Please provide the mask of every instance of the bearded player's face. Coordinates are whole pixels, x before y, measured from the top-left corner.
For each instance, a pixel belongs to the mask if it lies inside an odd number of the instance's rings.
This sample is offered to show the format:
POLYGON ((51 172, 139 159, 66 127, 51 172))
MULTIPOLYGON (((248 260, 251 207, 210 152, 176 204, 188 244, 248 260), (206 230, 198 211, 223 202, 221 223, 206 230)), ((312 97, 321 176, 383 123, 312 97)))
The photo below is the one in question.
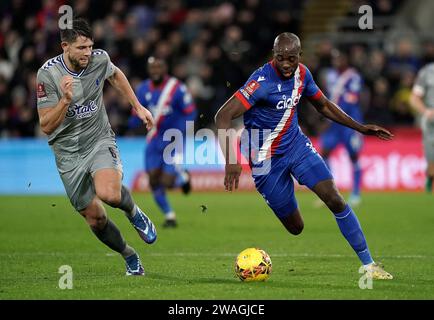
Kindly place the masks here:
POLYGON ((163 80, 167 72, 167 68, 165 64, 162 60, 156 59, 151 59, 151 61, 148 61, 148 70, 149 76, 153 83, 156 84, 160 84, 163 80))
POLYGON ((295 71, 298 66, 301 54, 300 48, 295 46, 288 42, 284 42, 278 44, 273 50, 273 55, 274 63, 276 67, 282 75, 283 77, 288 78, 292 77, 295 71))
POLYGON ((78 36, 75 41, 71 43, 63 42, 62 45, 66 54, 66 56, 70 62, 76 70, 80 70, 86 68, 90 62, 91 58, 92 50, 94 42, 90 39, 83 36, 78 36))

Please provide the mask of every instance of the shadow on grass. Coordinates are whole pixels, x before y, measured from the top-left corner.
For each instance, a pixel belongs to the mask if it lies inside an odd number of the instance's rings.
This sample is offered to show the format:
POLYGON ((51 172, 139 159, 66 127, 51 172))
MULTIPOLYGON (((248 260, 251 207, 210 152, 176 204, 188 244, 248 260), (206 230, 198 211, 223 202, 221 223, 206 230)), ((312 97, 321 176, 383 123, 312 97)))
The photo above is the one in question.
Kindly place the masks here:
POLYGON ((235 278, 220 278, 216 277, 202 278, 204 277, 192 278, 186 277, 182 275, 174 275, 164 274, 152 272, 148 272, 146 275, 148 279, 153 279, 157 280, 175 282, 181 284, 196 284, 194 283, 201 284, 237 284, 239 281, 235 278))
POLYGON ((291 279, 285 280, 280 278, 276 280, 272 278, 264 282, 241 282, 238 278, 234 277, 220 278, 222 277, 206 277, 190 278, 174 275, 162 274, 153 272, 151 273, 147 273, 147 277, 154 280, 172 282, 173 284, 184 285, 204 284, 227 285, 235 286, 233 288, 238 288, 241 286, 264 288, 265 285, 268 288, 284 289, 311 288, 334 289, 350 289, 352 285, 348 286, 344 285, 339 285, 328 283, 307 283, 303 281, 291 279))

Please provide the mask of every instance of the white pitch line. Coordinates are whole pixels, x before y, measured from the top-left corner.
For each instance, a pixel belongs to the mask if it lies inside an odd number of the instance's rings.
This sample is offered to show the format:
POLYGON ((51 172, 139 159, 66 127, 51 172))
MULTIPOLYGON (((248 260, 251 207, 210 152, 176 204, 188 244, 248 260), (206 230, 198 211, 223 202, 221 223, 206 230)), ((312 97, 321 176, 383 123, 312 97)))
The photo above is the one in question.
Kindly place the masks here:
MULTIPOLYGON (((205 253, 183 252, 177 252, 175 253, 149 253, 146 255, 153 256, 174 256, 197 257, 205 256, 214 257, 212 256, 221 257, 225 257, 230 256, 230 257, 238 255, 238 253, 205 253)), ((321 254, 297 253, 293 254, 289 253, 274 253, 269 256, 278 257, 301 257, 324 258, 322 257, 329 258, 343 258, 354 257, 354 255, 330 254, 321 254)), ((434 258, 434 256, 422 255, 398 255, 394 256, 379 256, 382 258, 410 259, 430 259, 434 258)))
MULTIPOLYGON (((238 255, 238 253, 216 253, 184 252, 147 252, 143 255, 149 256, 162 257, 234 257, 238 255)), ((32 256, 71 256, 89 256, 100 255, 102 252, 93 252, 87 253, 75 252, 19 252, 9 253, 1 252, 0 256, 32 256)), ((269 256, 276 257, 296 257, 319 258, 349 258, 354 257, 354 255, 332 254, 321 254, 299 253, 273 253, 269 256)), ((434 259, 434 256, 428 255, 375 255, 381 258, 402 259, 434 259)), ((105 253, 106 256, 118 256, 118 253, 105 253)))

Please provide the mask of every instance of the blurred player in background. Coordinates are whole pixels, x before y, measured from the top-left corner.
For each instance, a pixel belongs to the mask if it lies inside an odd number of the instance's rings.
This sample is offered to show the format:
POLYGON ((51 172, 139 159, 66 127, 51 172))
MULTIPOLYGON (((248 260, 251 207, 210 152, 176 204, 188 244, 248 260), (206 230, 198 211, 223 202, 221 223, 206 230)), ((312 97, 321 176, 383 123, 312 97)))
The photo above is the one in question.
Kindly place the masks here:
MULTIPOLYGON (((390 132, 376 125, 363 125, 351 118, 337 105, 325 97, 315 83, 309 70, 299 62, 301 54, 301 44, 299 38, 291 33, 283 33, 276 37, 273 48, 273 59, 253 73, 244 86, 239 89, 221 108, 216 115, 217 128, 227 131, 230 127, 233 119, 243 115, 245 127, 249 135, 249 153, 253 155, 249 159, 256 188, 281 222, 292 235, 300 234, 305 226, 295 196, 292 175, 296 178, 300 184, 309 187, 327 206, 331 210, 342 233, 358 256, 369 276, 375 279, 392 279, 393 277, 374 261, 368 248, 363 231, 355 214, 338 191, 328 167, 298 125, 297 106, 302 96, 306 97, 321 114, 331 120, 338 122, 366 135, 373 135, 384 140, 389 140, 393 137, 390 132), (258 134, 263 137, 258 141, 254 136, 258 134), (268 128, 272 132, 257 132, 268 128)), ((231 159, 236 159, 235 151, 228 147, 234 145, 233 137, 219 135, 219 141, 226 160, 224 185, 227 192, 237 188, 242 168, 239 162, 234 163, 231 159)))
POLYGON ((413 88, 410 100, 411 105, 418 113, 421 117, 421 125, 423 136, 424 153, 427 161, 426 182, 426 192, 431 193, 434 177, 434 63, 430 63, 422 68, 419 72, 413 88))
POLYGON ((156 239, 156 231, 151 221, 134 202, 128 189, 122 185, 122 165, 114 134, 109 123, 103 100, 103 86, 107 79, 131 104, 139 117, 150 130, 154 124, 151 113, 139 103, 124 73, 112 63, 107 52, 98 49, 93 50, 93 36, 89 25, 84 19, 74 19, 71 29, 64 29, 60 31, 63 53, 47 61, 37 72, 37 103, 40 125, 43 132, 48 135, 48 142, 54 153, 57 167, 67 194, 73 206, 84 218, 98 239, 113 250, 121 254, 126 261, 127 275, 144 275, 142 264, 135 250, 127 244, 116 225, 108 218, 102 202, 124 211, 128 219, 146 243, 153 243, 156 239))
MULTIPOLYGON (((196 116, 196 108, 191 95, 184 84, 177 79, 168 75, 168 68, 165 61, 156 57, 149 57, 147 62, 148 66, 149 79, 142 82, 137 88, 136 93, 140 103, 147 106, 152 113, 154 117, 156 125, 147 133, 147 144, 145 154, 145 169, 149 178, 149 182, 155 201, 165 216, 165 221, 162 227, 177 227, 176 215, 168 200, 166 192, 167 189, 180 188, 184 194, 188 194, 191 190, 190 175, 181 165, 182 154, 176 154, 171 164, 164 159, 164 149, 173 141, 164 141, 163 137, 166 130, 171 129, 176 129, 181 131, 183 137, 185 137, 186 127, 186 121, 194 121, 196 116)), ((141 123, 137 116, 130 117, 130 127, 135 127, 141 123)))
MULTIPOLYGON (((358 122, 362 122, 362 117, 360 105, 361 77, 359 73, 349 65, 349 57, 343 50, 332 50, 332 60, 333 68, 329 69, 326 74, 326 81, 327 97, 334 103, 340 106, 343 111, 358 122)), ((350 205, 355 206, 359 205, 360 201, 361 171, 359 160, 359 154, 362 148, 363 140, 361 133, 356 131, 351 128, 329 120, 329 125, 321 135, 320 140, 322 148, 321 154, 327 165, 330 169, 330 165, 328 160, 330 155, 333 150, 340 145, 344 146, 352 162, 353 186, 352 192, 348 201, 350 205)))

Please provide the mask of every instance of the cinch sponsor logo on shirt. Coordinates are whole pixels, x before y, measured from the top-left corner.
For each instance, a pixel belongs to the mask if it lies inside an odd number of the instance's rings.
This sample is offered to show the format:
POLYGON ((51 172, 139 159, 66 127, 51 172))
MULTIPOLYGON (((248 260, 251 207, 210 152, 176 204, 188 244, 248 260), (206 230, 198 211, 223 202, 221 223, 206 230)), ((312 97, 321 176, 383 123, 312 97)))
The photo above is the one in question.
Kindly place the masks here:
POLYGON ((286 109, 291 108, 298 104, 300 100, 301 95, 298 95, 293 98, 291 97, 287 98, 286 95, 283 95, 281 100, 276 104, 276 109, 280 110, 281 109, 286 109))
POLYGON ((98 109, 98 107, 95 102, 91 100, 88 105, 79 105, 77 104, 69 106, 68 110, 66 114, 66 117, 79 119, 91 117, 98 109))

